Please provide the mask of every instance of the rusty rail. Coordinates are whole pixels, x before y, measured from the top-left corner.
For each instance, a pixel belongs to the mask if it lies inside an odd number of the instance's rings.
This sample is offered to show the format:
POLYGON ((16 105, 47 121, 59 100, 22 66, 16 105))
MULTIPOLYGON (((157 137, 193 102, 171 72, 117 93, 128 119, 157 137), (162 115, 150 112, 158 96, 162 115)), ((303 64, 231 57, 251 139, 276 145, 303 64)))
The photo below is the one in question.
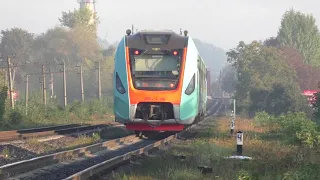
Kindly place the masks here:
POLYGON ((115 125, 115 123, 101 123, 92 125, 91 126, 89 122, 88 124, 75 124, 63 125, 46 127, 36 128, 18 130, 4 131, 0 131, 0 142, 5 142, 9 141, 26 139, 32 137, 39 137, 55 135, 60 135, 65 134, 82 131, 90 130, 94 129, 101 128, 111 125, 115 125))
POLYGON ((90 167, 67 178, 64 180, 81 180, 89 178, 99 174, 107 169, 117 166, 117 165, 134 157, 147 153, 155 148, 158 148, 159 146, 168 144, 168 143, 177 138, 178 134, 175 134, 154 143, 146 146, 137 150, 132 151, 120 156, 115 157, 111 159, 107 160, 103 162, 90 167))
MULTIPOLYGON (((111 159, 109 159, 103 162, 90 167, 82 171, 70 176, 63 180, 82 180, 90 178, 100 174, 105 171, 111 168, 117 167, 117 165, 121 164, 126 161, 132 158, 139 156, 143 154, 147 154, 150 151, 161 146, 169 144, 171 142, 189 129, 193 127, 191 126, 185 130, 156 142, 139 149, 127 153, 123 155, 118 156, 111 159)), ((216 111, 219 111, 222 103, 222 101, 218 101, 212 105, 212 108, 210 108, 210 111, 213 111, 213 109, 217 108, 216 111)), ((206 117, 207 117, 211 116, 216 114, 214 112, 210 112, 206 117)))
POLYGON ((132 140, 138 140, 139 138, 134 135, 130 135, 130 136, 125 137, 107 141, 84 147, 66 151, 56 153, 39 157, 34 158, 27 160, 21 161, 14 163, 8 164, 0 167, 0 179, 4 177, 6 177, 14 175, 19 175, 24 173, 30 171, 37 169, 41 167, 47 166, 61 162, 62 162, 67 159, 74 159, 78 157, 82 157, 86 155, 92 154, 101 150, 115 147, 120 145, 124 143, 125 142, 132 140))

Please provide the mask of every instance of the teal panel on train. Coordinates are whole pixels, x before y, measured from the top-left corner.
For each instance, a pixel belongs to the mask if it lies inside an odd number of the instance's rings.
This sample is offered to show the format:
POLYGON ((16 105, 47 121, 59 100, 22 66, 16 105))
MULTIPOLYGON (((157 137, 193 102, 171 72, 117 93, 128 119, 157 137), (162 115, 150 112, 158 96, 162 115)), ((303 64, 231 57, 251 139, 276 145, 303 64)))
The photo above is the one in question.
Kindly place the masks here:
POLYGON ((123 119, 129 119, 129 106, 128 83, 127 72, 126 57, 125 38, 123 38, 119 44, 117 50, 116 48, 115 57, 115 61, 114 65, 115 69, 114 74, 114 79, 116 79, 117 74, 119 78, 123 86, 124 87, 117 87, 117 81, 113 81, 113 87, 115 87, 114 92, 114 110, 115 118, 120 120, 123 119), (125 92, 121 94, 118 90, 118 88, 124 88, 125 92))
POLYGON ((194 75, 195 81, 196 82, 197 82, 198 77, 197 62, 198 52, 196 47, 192 39, 189 36, 188 41, 185 69, 183 80, 183 83, 181 95, 180 114, 180 119, 182 120, 186 120, 190 121, 191 118, 195 118, 197 116, 198 112, 198 101, 199 101, 198 97, 199 89, 196 83, 195 84, 194 90, 191 94, 187 95, 185 92, 187 88, 193 77, 194 75))

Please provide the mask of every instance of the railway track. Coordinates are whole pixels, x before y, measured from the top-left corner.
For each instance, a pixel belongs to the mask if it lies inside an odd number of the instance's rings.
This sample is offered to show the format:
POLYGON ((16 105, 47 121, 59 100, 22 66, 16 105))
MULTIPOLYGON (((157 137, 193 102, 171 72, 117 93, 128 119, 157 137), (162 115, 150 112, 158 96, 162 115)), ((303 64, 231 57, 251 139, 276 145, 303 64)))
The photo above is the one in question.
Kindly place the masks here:
POLYGON ((7 142, 17 140, 22 140, 27 139, 31 137, 42 137, 56 135, 63 135, 67 134, 83 132, 84 133, 88 132, 87 133, 101 129, 111 125, 118 125, 120 124, 112 123, 99 123, 101 124, 96 124, 92 125, 88 124, 73 124, 56 126, 44 127, 18 130, 6 131, 0 131, 0 142, 7 142))
MULTIPOLYGON (((80 148, 39 157, 6 165, 0 167, 0 178, 15 179, 26 179, 30 180, 35 179, 39 180, 42 179, 48 180, 53 179, 85 179, 96 176, 102 172, 126 162, 130 159, 138 156, 142 154, 146 154, 151 151, 169 143, 181 135, 184 131, 169 136, 164 134, 157 140, 148 140, 142 139, 133 135, 88 146, 80 148)), ((213 112, 210 116, 215 114, 214 110, 218 111, 221 107, 222 102, 218 102, 213 105, 214 107, 211 112, 213 112)))

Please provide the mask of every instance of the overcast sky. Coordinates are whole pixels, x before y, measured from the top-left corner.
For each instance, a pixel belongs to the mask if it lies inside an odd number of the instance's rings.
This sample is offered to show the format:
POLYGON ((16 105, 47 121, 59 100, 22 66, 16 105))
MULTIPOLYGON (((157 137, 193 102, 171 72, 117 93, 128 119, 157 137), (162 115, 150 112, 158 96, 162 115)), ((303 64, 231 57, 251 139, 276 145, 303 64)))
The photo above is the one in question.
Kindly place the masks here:
MULTIPOLYGON (((111 42, 118 41, 125 33, 126 29, 131 28, 132 23, 139 29, 172 29, 178 32, 180 27, 189 31, 189 35, 223 48, 228 49, 235 47, 240 40, 247 42, 264 39, 271 36, 275 36, 280 25, 281 17, 285 11, 292 7, 305 13, 312 13, 316 18, 320 24, 320 0, 162 0, 158 1, 154 0, 97 0, 96 7, 98 15, 101 21, 99 28, 99 37, 106 38, 111 42)), ((44 32, 49 28, 59 25, 58 17, 60 17, 62 11, 72 10, 79 7, 77 0, 0 0, 0 29, 5 29, 15 27, 20 27, 28 30, 36 34, 44 32)))

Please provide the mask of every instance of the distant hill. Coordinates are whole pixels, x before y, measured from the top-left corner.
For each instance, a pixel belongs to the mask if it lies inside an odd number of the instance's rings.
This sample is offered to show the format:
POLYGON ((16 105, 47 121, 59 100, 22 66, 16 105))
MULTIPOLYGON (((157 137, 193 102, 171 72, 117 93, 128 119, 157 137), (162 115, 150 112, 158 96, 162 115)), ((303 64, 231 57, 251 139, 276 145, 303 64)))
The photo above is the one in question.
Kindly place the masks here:
POLYGON ((211 71, 211 76, 212 80, 216 79, 219 75, 219 71, 224 67, 227 59, 226 52, 221 48, 205 42, 200 41, 202 40, 197 39, 193 39, 198 50, 201 56, 204 60, 205 61, 207 66, 211 71))

